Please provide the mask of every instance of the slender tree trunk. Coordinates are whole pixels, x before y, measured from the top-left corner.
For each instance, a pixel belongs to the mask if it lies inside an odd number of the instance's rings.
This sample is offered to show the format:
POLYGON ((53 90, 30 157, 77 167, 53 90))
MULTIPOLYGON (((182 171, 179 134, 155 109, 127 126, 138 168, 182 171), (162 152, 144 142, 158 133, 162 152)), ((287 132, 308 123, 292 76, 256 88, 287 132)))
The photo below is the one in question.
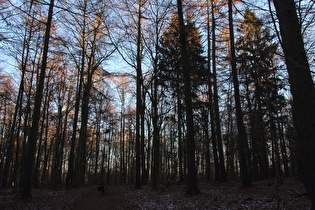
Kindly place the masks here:
MULTIPOLYGON (((33 0, 30 2, 29 11, 28 10, 29 15, 26 24, 24 36, 22 55, 21 70, 22 73, 21 78, 18 94, 16 104, 10 131, 9 136, 8 147, 6 153, 6 160, 4 166, 4 170, 2 178, 1 188, 5 188, 7 184, 12 157, 13 144, 16 131, 16 126, 18 114, 19 112, 21 117, 21 113, 22 105, 24 90, 24 82, 29 53, 30 43, 31 38, 33 33, 32 32, 33 18, 31 18, 31 13, 34 1, 33 0), (26 36, 29 35, 28 37, 26 36)), ((19 137, 17 135, 17 141, 19 141, 19 137)))
MULTIPOLYGON (((41 180, 41 184, 46 184, 47 178, 49 176, 46 176, 47 174, 48 169, 47 168, 50 154, 50 150, 48 148, 48 133, 49 127, 47 126, 45 126, 44 144, 43 147, 44 158, 42 168, 41 180)), ((49 111, 48 111, 50 108, 51 91, 47 92, 48 96, 47 95, 47 99, 46 106, 47 104, 46 113, 46 117, 45 122, 46 120, 46 125, 48 125, 49 119, 49 111)))
MULTIPOLYGON (((80 185, 85 184, 85 177, 87 165, 86 166, 87 160, 87 150, 86 148, 88 123, 89 115, 88 117, 89 109, 89 104, 90 92, 92 85, 92 78, 93 72, 92 74, 93 69, 88 70, 90 69, 88 67, 87 74, 87 80, 85 85, 84 86, 84 90, 82 100, 81 111, 82 109, 81 120, 81 127, 78 142, 78 148, 77 155, 75 163, 75 183, 76 185, 80 185)), ((89 61, 90 64, 88 66, 92 66, 90 62, 89 61)), ((93 57, 93 55, 90 56, 93 57)))
MULTIPOLYGON (((48 126, 43 126, 45 125, 46 115, 48 115, 49 110, 47 109, 50 98, 50 92, 48 87, 49 85, 49 81, 47 81, 46 84, 46 90, 44 102, 43 107, 43 115, 41 124, 40 137, 39 144, 37 150, 37 156, 35 164, 34 173, 34 187, 38 187, 39 185, 39 179, 40 175, 39 170, 41 161, 42 145, 43 134, 45 127, 49 127, 48 126)), ((49 71, 49 75, 48 78, 50 78, 50 75, 51 71, 49 71)), ((46 123, 46 125, 48 124, 48 120, 46 123)))
POLYGON ((250 174, 249 175, 248 164, 246 158, 246 151, 247 137, 244 123, 243 118, 243 113, 242 113, 240 100, 239 85, 236 66, 236 58, 235 51, 234 38, 233 19, 232 4, 232 0, 228 0, 229 14, 229 20, 230 40, 230 44, 231 62, 233 81, 234 88, 235 102, 236 112, 237 122, 238 132, 239 144, 240 168, 241 172, 242 184, 243 186, 247 186, 251 185, 250 174))
POLYGON ((285 59, 288 71, 291 91, 293 98, 293 118, 295 127, 297 134, 297 146, 298 158, 300 166, 300 173, 305 187, 312 197, 312 206, 314 210, 315 208, 315 147, 315 90, 307 57, 305 52, 303 38, 301 34, 301 26, 297 16, 296 8, 294 0, 274 0, 274 3, 279 21, 281 38, 282 36, 283 50, 285 55, 285 59))
POLYGON ((62 112, 61 99, 59 96, 58 103, 58 121, 56 127, 56 133, 54 139, 54 147, 52 169, 51 175, 52 173, 51 181, 55 190, 57 190, 57 186, 61 183, 59 183, 60 177, 58 177, 59 166, 60 156, 60 149, 62 130, 62 116, 63 118, 62 112))
POLYGON ((182 183, 184 181, 183 164, 183 152, 182 135, 182 114, 182 104, 181 100, 182 96, 180 88, 179 80, 180 82, 180 75, 179 77, 180 72, 178 70, 176 74, 177 78, 176 82, 177 90, 177 106, 178 124, 178 140, 179 144, 178 148, 179 166, 179 175, 180 175, 179 179, 182 183))
MULTIPOLYGON (((279 129, 280 146, 283 159, 284 173, 285 176, 289 176, 290 175, 288 163, 288 156, 286 147, 286 143, 284 135, 283 121, 281 124, 279 117, 278 111, 277 110, 276 116, 277 126, 278 131, 279 129)), ((281 117, 282 119, 282 116, 281 117)))
POLYGON ((227 102, 227 114, 228 112, 227 119, 227 148, 227 161, 228 173, 233 180, 236 178, 235 173, 235 166, 234 162, 235 152, 235 144, 233 128, 234 128, 234 119, 232 115, 233 110, 232 107, 232 86, 230 82, 229 81, 228 88, 228 98, 226 102, 227 102))
POLYGON ((32 125, 30 132, 30 137, 28 143, 26 160, 26 164, 24 168, 22 176, 21 191, 21 198, 27 198, 31 197, 33 167, 34 163, 35 154, 36 146, 38 131, 38 125, 40 117, 40 111, 42 99, 43 88, 44 84, 47 61, 48 50, 49 46, 50 32, 52 20, 54 3, 54 0, 50 1, 48 17, 46 25, 45 37, 44 42, 44 48, 42 64, 37 88, 36 89, 36 94, 33 114, 32 125))
POLYGON ((147 180, 146 176, 145 159, 145 150, 144 152, 145 146, 145 110, 145 89, 143 85, 143 78, 141 81, 142 91, 142 95, 141 93, 142 99, 142 103, 141 101, 142 106, 141 111, 141 173, 141 179, 143 184, 146 184, 147 180))
POLYGON ((147 182, 151 181, 149 179, 151 173, 151 178, 152 176, 152 172, 151 163, 152 165, 151 159, 152 155, 151 144, 151 125, 152 121, 150 120, 148 120, 147 123, 147 129, 148 133, 147 134, 148 138, 147 140, 146 157, 146 168, 147 172, 146 174, 147 178, 147 182))
POLYGON ((79 71, 80 71, 78 75, 78 87, 76 95, 74 110, 75 109, 73 124, 70 153, 69 157, 68 166, 68 170, 66 178, 66 184, 65 188, 68 189, 73 182, 74 174, 75 152, 76 142, 77 126, 78 122, 81 97, 83 86, 84 69, 85 65, 86 41, 86 20, 87 16, 86 13, 87 1, 84 1, 83 16, 83 21, 81 38, 82 40, 82 44, 81 65, 79 71))
POLYGON ((58 165, 59 171, 58 169, 59 184, 61 185, 65 177, 64 176, 63 177, 64 173, 62 173, 62 165, 63 165, 65 161, 64 160, 64 147, 67 134, 68 114, 69 116, 70 108, 70 98, 71 100, 70 94, 71 94, 69 89, 67 104, 66 107, 64 120, 62 132, 61 136, 61 140, 59 152, 60 153, 59 162, 59 167, 58 165))
POLYGON ((177 4, 179 23, 180 38, 181 48, 181 59, 183 70, 184 83, 185 95, 187 126, 187 144, 186 142, 187 150, 188 167, 187 182, 187 188, 188 186, 187 193, 192 194, 200 193, 198 186, 197 177, 197 171, 195 163, 195 151, 194 132, 193 111, 192 106, 191 91, 190 68, 186 45, 186 34, 184 21, 183 17, 182 2, 181 0, 177 0, 177 4))
MULTIPOLYGON (((109 186, 111 182, 110 176, 111 174, 110 166, 111 156, 111 136, 113 136, 113 134, 114 130, 112 129, 111 128, 111 132, 108 133, 108 151, 107 166, 107 174, 106 178, 107 176, 106 181, 109 186)), ((110 119, 110 124, 112 123, 112 119, 110 119)), ((105 139, 106 141, 106 138, 105 139)))
POLYGON ((121 183, 124 184, 126 183, 126 174, 125 157, 125 90, 123 87, 121 91, 122 96, 120 97, 122 97, 121 118, 121 131, 122 129, 121 138, 121 161, 120 165, 121 171, 121 183))
MULTIPOLYGON (((159 137, 158 116, 158 95, 157 97, 158 80, 157 76, 158 72, 158 63, 157 56, 154 61, 154 88, 152 104, 153 110, 153 161, 153 168, 151 176, 152 176, 152 181, 151 179, 153 189, 157 189, 158 188, 160 169, 159 163, 160 159, 160 141, 159 137)), ((157 54, 158 47, 157 43, 155 49, 157 54)), ((158 40, 155 42, 158 43, 158 40)), ((158 29, 156 29, 157 33, 158 29)))
POLYGON ((141 83, 142 78, 141 59, 141 29, 142 11, 142 7, 143 5, 142 0, 139 0, 138 16, 137 33, 137 91, 136 96, 137 94, 136 115, 136 173, 135 188, 141 188, 141 177, 140 171, 141 173, 141 164, 140 166, 141 160, 140 137, 140 129, 141 131, 140 119, 142 111, 142 102, 141 98, 142 96, 141 91, 141 87, 142 81, 141 83))
POLYGON ((223 145, 221 131, 221 125, 219 109, 218 94, 216 70, 216 36, 215 32, 216 28, 216 24, 214 12, 214 0, 212 0, 212 12, 211 10, 212 18, 212 59, 213 79, 213 92, 215 116, 216 128, 216 137, 218 145, 219 157, 219 173, 220 175, 219 180, 223 182, 227 179, 226 175, 224 157, 223 149, 223 145))
MULTIPOLYGON (((207 0, 207 13, 208 17, 207 24, 207 40, 208 44, 207 45, 208 49, 208 53, 207 58, 208 56, 207 66, 209 74, 208 81, 208 86, 209 102, 210 120, 211 130, 212 148, 214 160, 214 169, 215 167, 214 174, 214 179, 219 182, 220 176, 220 168, 218 156, 217 142, 216 127, 215 118, 214 107, 213 102, 214 104, 213 97, 213 75, 211 71, 211 38, 210 17, 210 4, 209 0, 207 0)), ((214 5, 212 1, 212 0, 211 1, 211 8, 212 6, 211 14, 213 20, 214 18, 214 5)))
MULTIPOLYGON (((208 15, 207 22, 207 58, 208 56, 207 65, 209 75, 208 80, 208 87, 209 101, 210 121, 211 128, 212 142, 213 148, 212 146, 214 159, 215 173, 215 180, 219 180, 219 166, 218 159, 216 138, 215 127, 214 115, 213 106, 213 94, 212 89, 213 83, 212 81, 213 75, 211 71, 211 38, 210 17, 210 2, 208 2, 213 0, 207 0, 207 17, 208 15)), ((205 160, 209 162, 207 165, 211 166, 210 163, 210 159, 209 160, 205 160)), ((209 170, 211 169, 206 167, 206 171, 211 171, 209 170)), ((211 4, 212 5, 212 9, 213 9, 213 5, 211 4)), ((209 176, 210 179, 210 173, 208 176, 209 176)), ((209 156, 210 157, 210 153, 209 156)))
POLYGON ((179 181, 182 182, 184 181, 183 163, 183 147, 182 130, 182 106, 180 98, 180 95, 178 94, 177 102, 178 104, 178 124, 177 122, 178 130, 178 150, 179 168, 179 181))
MULTIPOLYGON (((95 150, 95 162, 94 173, 94 177, 93 182, 96 183, 97 183, 97 176, 99 164, 97 163, 99 162, 100 146, 101 137, 100 136, 101 130, 101 126, 100 126, 102 122, 101 108, 99 108, 98 110, 97 105, 95 105, 96 115, 97 116, 96 123, 96 129, 95 150)), ((102 102, 103 104, 103 100, 99 98, 97 101, 101 104, 102 102)))
POLYGON ((75 152, 76 142, 77 126, 79 114, 80 105, 82 88, 83 86, 83 79, 84 59, 85 55, 82 55, 82 66, 80 72, 78 76, 78 89, 76 95, 76 100, 75 100, 73 125, 71 141, 71 145, 69 158, 68 165, 68 170, 66 178, 66 184, 65 188, 68 189, 71 185, 73 182, 74 168, 75 152))

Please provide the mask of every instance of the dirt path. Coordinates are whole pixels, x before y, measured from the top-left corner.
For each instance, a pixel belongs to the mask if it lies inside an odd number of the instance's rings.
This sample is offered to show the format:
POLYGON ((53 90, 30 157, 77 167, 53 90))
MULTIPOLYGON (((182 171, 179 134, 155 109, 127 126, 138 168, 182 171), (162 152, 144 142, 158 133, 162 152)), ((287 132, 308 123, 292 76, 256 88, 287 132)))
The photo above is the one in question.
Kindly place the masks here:
POLYGON ((83 197, 81 201, 79 201, 79 202, 74 209, 79 210, 87 210, 87 209, 91 210, 106 209, 110 210, 112 209, 116 209, 115 203, 114 201, 115 193, 112 189, 111 191, 111 187, 108 187, 108 194, 106 195, 101 195, 101 193, 96 189, 98 188, 94 187, 90 189, 89 190, 88 194, 83 197))

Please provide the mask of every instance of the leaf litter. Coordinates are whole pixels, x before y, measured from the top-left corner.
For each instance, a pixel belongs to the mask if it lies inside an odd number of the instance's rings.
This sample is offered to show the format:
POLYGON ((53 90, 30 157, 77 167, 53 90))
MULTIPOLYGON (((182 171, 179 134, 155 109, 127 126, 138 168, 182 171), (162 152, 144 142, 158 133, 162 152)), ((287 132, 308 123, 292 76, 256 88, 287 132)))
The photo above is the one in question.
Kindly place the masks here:
MULTIPOLYGON (((199 183, 200 194, 194 195, 186 195, 186 184, 175 183, 168 186, 161 185, 159 189, 155 190, 149 185, 142 186, 142 189, 135 189, 134 186, 108 186, 110 199, 105 202, 111 202, 109 206, 118 209, 277 209, 277 200, 276 183, 269 181, 260 181, 254 183, 249 187, 242 187, 240 183, 236 182, 219 183, 213 182, 209 183, 205 182, 199 183)), ((76 188, 69 190, 50 191, 48 190, 33 190, 33 198, 26 200, 19 199, 18 194, 9 189, 0 191, 0 209, 23 209, 76 209, 84 201, 84 206, 89 206, 90 201, 94 209, 106 209, 104 202, 99 206, 95 204, 97 200, 102 199, 95 186, 87 186, 89 187, 76 188), (88 199, 82 199, 88 195, 88 199)), ((308 196, 301 182, 291 179, 287 179, 279 188, 279 199, 280 209, 311 209, 311 198, 308 196)))

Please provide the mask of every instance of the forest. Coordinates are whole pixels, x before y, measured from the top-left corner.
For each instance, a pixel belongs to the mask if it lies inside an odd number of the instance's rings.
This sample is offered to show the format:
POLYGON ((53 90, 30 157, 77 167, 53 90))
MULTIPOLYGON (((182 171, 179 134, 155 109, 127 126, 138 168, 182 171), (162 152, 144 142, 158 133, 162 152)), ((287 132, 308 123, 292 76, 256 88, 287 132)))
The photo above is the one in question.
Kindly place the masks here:
POLYGON ((235 181, 245 187, 262 180, 274 180, 280 186, 284 179, 293 177, 302 183, 315 209, 315 102, 315 90, 313 81, 315 77, 315 0, 305 0, 124 0, 0 0, 0 189, 11 189, 23 198, 30 198, 34 189, 71 189, 92 184, 104 183, 108 186, 132 185, 137 189, 147 186, 156 189, 176 183, 185 183, 185 192, 190 195, 200 194, 200 183, 210 182, 225 183, 235 181))

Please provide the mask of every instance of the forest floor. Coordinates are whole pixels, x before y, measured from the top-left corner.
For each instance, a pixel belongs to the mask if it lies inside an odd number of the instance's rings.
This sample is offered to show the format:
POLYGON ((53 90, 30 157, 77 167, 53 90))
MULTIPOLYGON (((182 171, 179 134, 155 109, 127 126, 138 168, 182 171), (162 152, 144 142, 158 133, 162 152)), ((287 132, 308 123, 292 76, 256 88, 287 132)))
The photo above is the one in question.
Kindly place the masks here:
MULTIPOLYGON (((16 210, 25 209, 57 209, 82 210, 86 209, 90 210, 95 209, 277 209, 277 201, 276 184, 268 181, 255 182, 251 187, 242 188, 240 183, 199 183, 201 194, 190 196, 185 194, 185 184, 174 184, 169 186, 164 190, 165 186, 161 185, 160 189, 154 190, 149 186, 144 186, 140 189, 136 189, 132 186, 108 186, 108 195, 101 195, 96 186, 90 186, 68 190, 53 191, 45 190, 33 190, 33 198, 28 200, 21 200, 10 189, 0 191, 0 209, 16 210)), ((311 204, 310 197, 305 193, 305 189, 301 183, 294 180, 288 179, 284 183, 279 189, 279 195, 280 209, 311 209, 311 204)))

